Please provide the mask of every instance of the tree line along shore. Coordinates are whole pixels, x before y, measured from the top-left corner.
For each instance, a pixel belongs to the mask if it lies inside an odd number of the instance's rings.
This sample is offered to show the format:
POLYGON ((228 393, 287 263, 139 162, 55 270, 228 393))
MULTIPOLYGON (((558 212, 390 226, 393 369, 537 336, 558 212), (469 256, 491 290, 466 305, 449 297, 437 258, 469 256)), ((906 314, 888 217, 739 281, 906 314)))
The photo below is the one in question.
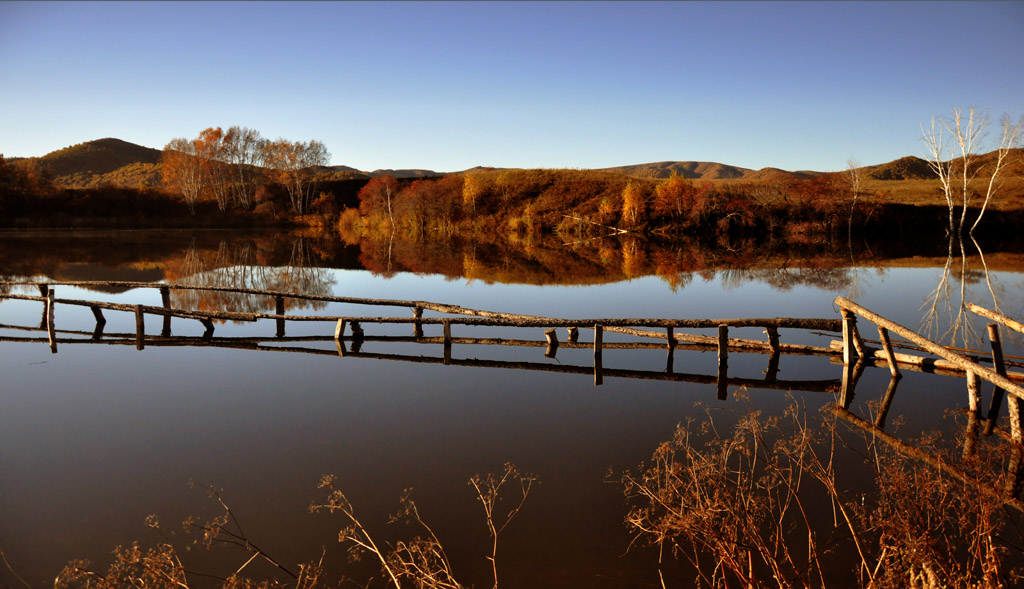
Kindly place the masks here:
MULTIPOLYGON (((312 227, 349 237, 395 236, 414 239, 505 235, 515 237, 556 234, 577 239, 628 233, 668 240, 709 236, 811 238, 863 235, 928 235, 942 230, 982 228, 997 235, 1017 227, 1024 211, 1024 150, 1009 145, 983 155, 963 157, 937 150, 933 161, 910 157, 877 166, 859 166, 852 160, 844 172, 790 172, 768 169, 740 178, 690 178, 676 168, 666 177, 653 177, 651 166, 619 170, 474 168, 463 172, 409 177, 380 174, 373 176, 347 168, 327 166, 330 154, 320 141, 266 140, 251 128, 206 128, 195 139, 177 138, 168 143, 157 160, 123 165, 103 183, 83 187, 54 176, 44 159, 0 159, 0 228, 312 227), (133 173, 142 173, 143 180, 130 181, 133 173)), ((81 157, 88 151, 77 146, 62 151, 81 157)))

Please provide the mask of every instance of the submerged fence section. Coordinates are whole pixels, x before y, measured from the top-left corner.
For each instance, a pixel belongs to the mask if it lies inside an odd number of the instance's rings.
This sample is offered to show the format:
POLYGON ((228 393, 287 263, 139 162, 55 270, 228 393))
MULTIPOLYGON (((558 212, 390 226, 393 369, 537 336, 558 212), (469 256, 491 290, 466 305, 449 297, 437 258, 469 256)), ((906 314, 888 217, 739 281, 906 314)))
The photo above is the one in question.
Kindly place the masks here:
MULTIPOLYGON (((9 329, 45 330, 51 352, 56 353, 58 345, 94 343, 121 345, 130 343, 140 350, 148 346, 210 346, 319 354, 332 353, 324 350, 280 345, 291 342, 335 340, 337 355, 414 362, 437 362, 448 365, 488 366, 593 375, 595 386, 606 377, 659 379, 716 384, 719 398, 726 398, 729 385, 771 389, 839 392, 840 405, 848 408, 856 381, 867 366, 887 366, 896 380, 904 369, 966 377, 972 408, 978 404, 980 380, 994 383, 1000 395, 1006 391, 1016 438, 1021 438, 1017 404, 1024 394, 1024 373, 1007 371, 998 338, 997 323, 990 324, 993 368, 980 365, 980 359, 951 350, 842 297, 835 298, 841 318, 740 318, 712 319, 630 318, 557 318, 498 312, 433 302, 347 297, 237 288, 120 281, 43 282, 7 282, 3 285, 36 286, 40 295, 0 294, 0 299, 38 301, 44 305, 39 327, 0 326, 9 329), (455 345, 544 347, 544 357, 554 358, 560 348, 591 348, 594 362, 589 366, 556 365, 542 362, 514 362, 453 358, 452 349, 455 345), (242 312, 172 308, 170 294, 173 290, 222 292, 270 297, 275 312, 242 312), (782 354, 827 356, 844 366, 842 379, 820 381, 778 380, 779 361, 782 354), (57 298, 55 286, 158 289, 162 306, 57 298), (406 317, 328 314, 308 315, 285 313, 288 300, 374 307, 400 307, 411 312, 406 317), (642 371, 605 368, 605 349, 664 349, 667 363, 664 371, 642 371), (676 349, 717 351, 717 370, 715 375, 677 374, 673 368, 676 349), (89 306, 96 320, 92 333, 56 330, 55 309, 58 305, 89 306), (274 320, 276 327, 274 338, 213 337, 218 321, 256 322, 274 320), (769 356, 763 379, 729 378, 729 353, 762 353, 769 356), (363 343, 412 343, 442 347, 440 356, 420 356, 361 351, 363 343), (543 339, 516 339, 465 337, 472 327, 507 327, 543 330, 543 339), (828 347, 780 342, 780 328, 840 334, 843 339, 831 341, 828 347), (133 313, 136 327, 134 334, 105 334, 106 311, 133 313), (288 322, 322 322, 334 325, 323 336, 292 338, 287 336, 288 322), (173 336, 171 322, 174 318, 200 322, 204 329, 202 337, 173 336), (411 325, 412 336, 366 335, 364 325, 411 325), (857 328, 857 316, 877 325, 878 342, 865 341, 857 328), (730 329, 761 328, 766 339, 731 338, 730 329), (160 335, 145 333, 145 315, 162 316, 160 335), (627 335, 635 341, 605 342, 604 332, 627 335), (441 326, 441 337, 424 337, 424 326, 441 326), (895 348, 908 346, 934 355, 928 356, 896 352, 895 348), (716 335, 689 334, 687 330, 716 330, 716 335), (580 331, 593 332, 589 343, 580 342, 580 331), (894 344, 890 332, 906 341, 894 344), (464 332, 458 337, 452 334, 456 327, 464 332)), ((1006 327, 1024 332, 1021 323, 973 304, 969 309, 1006 327)), ((31 338, 0 338, 0 341, 39 341, 31 338)))
MULTIPOLYGON (((147 346, 186 346, 239 347, 279 352, 330 353, 324 350, 280 346, 287 342, 335 340, 338 355, 415 362, 437 362, 449 365, 487 366, 593 375, 595 385, 602 385, 604 377, 637 378, 717 384, 719 398, 726 398, 729 385, 783 390, 836 391, 839 380, 789 381, 777 379, 781 354, 836 356, 840 353, 832 348, 781 343, 779 329, 796 329, 839 333, 842 323, 836 319, 771 318, 701 319, 621 318, 557 318, 497 312, 432 302, 331 296, 261 290, 118 281, 9 282, 4 284, 37 287, 40 295, 0 294, 0 299, 37 301, 43 303, 43 316, 37 328, 2 325, 8 329, 45 330, 51 351, 56 354, 58 345, 101 343, 109 345, 133 344, 139 351, 147 346), (559 348, 592 348, 594 363, 590 366, 559 365, 541 362, 512 362, 453 358, 452 349, 454 345, 543 346, 546 358, 555 358, 559 348), (171 307, 172 290, 206 290, 272 297, 274 313, 247 313, 171 307), (56 297, 56 286, 156 289, 161 293, 161 306, 127 304, 56 297), (404 307, 412 316, 314 315, 288 314, 285 310, 288 299, 373 307, 404 307), (605 368, 604 364, 605 349, 665 349, 667 366, 663 372, 605 368), (717 373, 713 375, 675 373, 674 356, 676 349, 717 350, 717 373), (59 305, 89 306, 96 321, 93 333, 55 329, 55 308, 59 305), (729 351, 769 355, 764 379, 730 378, 728 374, 729 351), (214 337, 217 321, 257 322, 263 320, 276 322, 275 338, 214 337), (506 327, 543 330, 543 340, 454 337, 453 328, 506 327), (378 343, 412 343, 441 346, 442 354, 436 357, 362 352, 362 344, 370 341, 378 343), (288 338, 288 322, 323 322, 333 324, 333 336, 288 338), (107 311, 133 313, 135 320, 135 334, 104 334, 107 311), (413 336, 370 336, 363 330, 367 324, 402 324, 412 326, 413 336), (205 330, 201 337, 172 336, 172 318, 200 321, 205 330), (729 329, 761 327, 767 338, 763 340, 730 337, 729 329), (163 320, 160 336, 145 333, 145 315, 161 316, 163 320), (604 332, 627 335, 637 341, 605 342, 604 332), (423 326, 441 326, 441 337, 424 337, 423 326), (693 329, 716 329, 717 335, 686 333, 693 329), (589 343, 580 342, 580 332, 590 330, 594 335, 589 343), (427 318, 425 311, 438 314, 427 318)), ((31 338, 0 338, 0 341, 38 341, 31 338)))

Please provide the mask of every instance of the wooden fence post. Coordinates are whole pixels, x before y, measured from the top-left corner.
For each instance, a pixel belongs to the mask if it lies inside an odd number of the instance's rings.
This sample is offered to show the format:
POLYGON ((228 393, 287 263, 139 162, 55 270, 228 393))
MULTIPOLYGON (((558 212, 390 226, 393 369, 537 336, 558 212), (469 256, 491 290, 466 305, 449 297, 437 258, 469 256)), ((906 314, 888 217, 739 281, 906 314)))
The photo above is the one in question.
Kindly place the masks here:
POLYGON ((205 318, 201 318, 199 319, 204 328, 203 338, 208 339, 212 338, 215 328, 212 318, 207 317, 205 318))
MULTIPOLYGON (((997 374, 1006 377, 1006 370, 997 323, 989 323, 987 328, 992 350, 994 368, 997 374)), ((1007 404, 1011 428, 1011 433, 1013 440, 1019 444, 1023 441, 1022 437, 1019 408, 1019 399, 1014 395, 1007 395, 1007 404)))
POLYGON ((717 396, 719 400, 726 400, 727 396, 728 376, 727 378, 728 362, 728 325, 722 324, 718 326, 718 366, 717 389, 717 396))
POLYGON ((46 329, 48 324, 49 308, 49 300, 50 302, 49 294, 51 291, 44 285, 39 285, 39 289, 42 294, 40 295, 44 298, 42 312, 38 328, 41 329, 46 329))
POLYGON ((443 363, 446 365, 450 364, 451 358, 452 340, 451 335, 451 324, 449 319, 443 319, 443 345, 444 359, 443 363))
POLYGON ((894 378, 900 378, 901 374, 895 357, 888 330, 884 327, 878 325, 878 331, 883 348, 888 357, 888 361, 891 373, 894 378))
POLYGON ((555 329, 551 328, 544 332, 548 344, 545 353, 545 357, 554 358, 556 355, 559 344, 555 329))
POLYGON ((778 327, 770 326, 765 329, 768 336, 769 348, 770 353, 774 355, 778 352, 780 345, 778 327))
POLYGON ((567 338, 568 342, 573 343, 577 343, 579 335, 579 329, 575 326, 571 326, 567 328, 567 338))
POLYGON ((96 321, 97 327, 101 327, 105 325, 106 321, 101 308, 97 306, 91 306, 90 308, 93 314, 96 321))
POLYGON ((677 342, 675 338, 673 327, 666 327, 666 334, 667 362, 666 372, 671 374, 674 370, 674 352, 677 342))
POLYGON ((845 410, 849 408, 855 395, 855 391, 857 383, 864 370, 865 364, 863 358, 858 357, 856 362, 852 366, 849 364, 844 364, 839 404, 845 410))
MULTIPOLYGON (((1017 443, 1011 450, 1011 457, 1007 468, 1008 474, 1005 486, 1005 492, 1007 497, 1015 499, 1020 493, 1020 489, 1022 478, 1022 459, 1024 459, 1024 447, 1017 443)), ((1011 394, 1010 398, 1015 398, 1011 394)))
POLYGON ((422 318, 423 311, 422 307, 417 306, 413 308, 415 322, 414 325, 414 337, 418 338, 423 337, 423 332, 422 325, 419 320, 422 318))
POLYGON ((979 423, 981 398, 980 397, 980 387, 981 379, 974 371, 967 371, 968 394, 969 400, 968 422, 965 436, 963 456, 965 460, 974 455, 980 428, 979 423))
POLYGON ((334 336, 335 340, 339 340, 344 334, 346 326, 346 321, 343 319, 339 319, 337 322, 334 336))
POLYGON ((967 378, 969 402, 969 410, 975 413, 979 413, 981 398, 980 394, 981 380, 979 376, 974 371, 967 371, 967 378))
POLYGON ((140 305, 135 305, 136 333, 136 346, 137 350, 144 350, 144 314, 140 305))
POLYGON ((595 386, 601 386, 603 383, 603 326, 597 323, 594 327, 594 347, 593 351, 594 357, 594 382, 595 386))
POLYGON ((899 375, 893 375, 891 378, 874 424, 880 429, 884 428, 886 418, 894 398, 895 393, 900 379, 899 375))
MULTIPOLYGON (((285 308, 284 297, 278 294, 275 298, 275 314, 280 316, 285 314, 285 308)), ((280 338, 285 336, 285 320, 279 317, 276 321, 276 337, 280 338)))
MULTIPOLYGON (((161 300, 163 308, 167 309, 171 309, 170 300, 170 289, 166 286, 161 286, 160 288, 161 300)), ((163 315, 161 335, 163 337, 169 337, 171 334, 171 315, 169 314, 163 315)))
POLYGON ((776 349, 770 353, 768 366, 766 371, 764 372, 765 376, 765 381, 769 382, 777 380, 780 363, 780 352, 776 349))
POLYGON ((856 353, 854 349, 853 336, 853 331, 855 324, 855 316, 851 311, 845 308, 841 308, 842 322, 843 350, 843 358, 844 364, 852 364, 856 353))
POLYGON ((57 343, 55 329, 55 293, 53 289, 48 289, 46 295, 46 302, 44 310, 44 315, 49 341, 49 346, 52 354, 57 354, 57 343))

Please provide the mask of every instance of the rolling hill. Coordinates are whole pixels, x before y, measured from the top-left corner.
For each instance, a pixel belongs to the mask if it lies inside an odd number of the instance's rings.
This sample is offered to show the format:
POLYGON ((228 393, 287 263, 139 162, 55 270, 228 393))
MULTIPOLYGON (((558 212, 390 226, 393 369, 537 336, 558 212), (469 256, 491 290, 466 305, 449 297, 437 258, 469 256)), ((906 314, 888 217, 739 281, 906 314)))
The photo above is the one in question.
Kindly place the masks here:
POLYGON ((38 165, 57 177, 83 173, 104 174, 132 164, 158 164, 163 151, 145 147, 114 138, 104 138, 75 145, 52 152, 37 159, 38 165))
MULTIPOLYGON (((161 150, 146 147, 114 138, 104 138, 67 147, 37 158, 9 158, 36 162, 39 167, 49 172, 59 186, 71 188, 85 188, 108 184, 137 188, 159 186, 161 150)), ((662 161, 658 162, 603 168, 596 171, 616 173, 639 178, 656 179, 668 178, 675 173, 690 179, 760 181, 782 177, 811 178, 824 173, 813 171, 788 171, 770 167, 754 170, 715 162, 693 161, 662 161)), ((934 175, 926 161, 914 156, 908 156, 885 163, 861 167, 866 177, 876 180, 887 181, 932 179, 934 175)), ((387 174, 400 178, 422 178, 442 175, 436 171, 421 169, 380 169, 368 172, 337 164, 323 170, 336 179, 366 179, 387 174)), ((1012 166, 1007 173, 1019 173, 1024 166, 1023 149, 1011 155, 1012 166)), ((984 165, 994 160, 994 153, 979 155, 979 161, 984 165)), ((476 167, 458 173, 499 169, 488 167, 476 167)))
POLYGON ((613 172, 635 177, 654 179, 668 178, 674 173, 690 179, 738 179, 753 171, 748 169, 712 162, 687 161, 683 162, 675 161, 664 161, 660 162, 622 166, 601 169, 601 171, 613 172))
MULTIPOLYGON (((146 147, 114 138, 106 138, 86 142, 60 149, 40 157, 24 158, 11 157, 11 161, 33 162, 50 175, 58 186, 69 188, 90 188, 108 184, 131 188, 156 187, 161 183, 161 150, 146 147)), ((366 179, 387 174, 400 178, 421 178, 441 175, 434 171, 417 169, 403 170, 375 170, 371 172, 364 172, 348 166, 338 165, 322 169, 335 179, 366 179)))

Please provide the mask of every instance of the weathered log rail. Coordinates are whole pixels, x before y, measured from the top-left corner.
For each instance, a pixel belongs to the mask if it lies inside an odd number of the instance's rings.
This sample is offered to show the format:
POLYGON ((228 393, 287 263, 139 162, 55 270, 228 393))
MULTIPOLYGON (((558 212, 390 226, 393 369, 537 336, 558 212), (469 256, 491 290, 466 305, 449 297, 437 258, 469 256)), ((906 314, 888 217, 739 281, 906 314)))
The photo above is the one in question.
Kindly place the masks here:
MULTIPOLYGON (((241 288, 120 281, 22 281, 3 284, 38 287, 40 295, 0 294, 0 299, 35 301, 44 303, 41 327, 47 328, 52 352, 59 342, 53 319, 56 305, 87 306, 97 319, 93 339, 103 338, 104 310, 134 313, 136 321, 135 343, 140 350, 146 345, 144 315, 163 316, 162 338, 171 337, 171 318, 199 320, 205 328, 203 338, 212 339, 216 321, 254 322, 267 319, 277 322, 276 341, 284 341, 287 322, 334 322, 334 340, 371 341, 362 328, 366 324, 414 326, 414 343, 441 343, 449 361, 452 345, 527 345, 518 340, 452 337, 452 326, 543 328, 545 339, 530 345, 545 346, 547 357, 554 357, 560 345, 568 347, 593 347, 595 384, 602 384, 602 349, 621 349, 620 342, 605 342, 604 331, 640 338, 662 340, 661 344, 644 343, 644 347, 666 349, 670 372, 676 347, 690 345, 718 351, 719 396, 725 397, 724 383, 728 381, 728 357, 731 352, 770 354, 767 375, 777 374, 780 354, 826 355, 845 364, 844 382, 851 385, 865 365, 888 366, 897 379, 902 368, 966 376, 973 391, 979 377, 1010 393, 1014 404, 1024 396, 1024 388, 1012 381, 1024 381, 1024 374, 982 366, 979 358, 958 354, 841 297, 836 298, 843 319, 813 318, 735 318, 707 319, 633 318, 559 318, 495 312, 427 301, 348 297, 241 288), (224 292, 273 298, 274 313, 180 309, 170 306, 170 292, 174 290, 224 292), (55 298, 54 285, 160 290, 162 306, 129 304, 61 298, 55 298), (376 307, 400 307, 412 310, 412 317, 326 314, 306 315, 285 313, 286 300, 325 302, 376 307), (827 347, 781 343, 779 329, 795 329, 843 334, 843 342, 833 342, 827 347), (878 324, 880 349, 868 345, 856 330, 855 314, 878 324), (898 353, 889 337, 889 330, 939 358, 898 353), (730 337, 729 329, 761 328, 767 336, 765 340, 730 337), (423 326, 442 326, 441 338, 423 338, 423 326), (592 344, 578 344, 580 330, 593 330, 592 344), (686 333, 682 330, 717 330, 717 335, 686 333), (566 328, 566 341, 558 341, 557 328, 566 328), (436 317, 424 317, 425 310, 441 315, 436 317)), ((993 319, 1012 329, 1024 329, 1012 319, 972 304, 971 311, 993 319)), ((1000 354, 993 353, 993 362, 1003 362, 1000 354)))
MULTIPOLYGON (((602 367, 603 349, 622 349, 622 342, 604 342, 604 331, 635 337, 662 340, 662 344, 645 343, 644 347, 665 349, 668 355, 667 372, 671 373, 675 349, 688 345, 718 352, 718 373, 711 379, 719 384, 719 396, 725 398, 728 376, 728 351, 770 354, 767 381, 775 381, 780 354, 837 355, 838 351, 825 347, 780 343, 779 329, 840 332, 841 322, 835 319, 789 318, 664 319, 652 318, 586 318, 570 319, 495 312, 421 300, 400 300, 318 295, 256 289, 121 281, 22 281, 3 283, 7 285, 36 286, 41 296, 12 294, 0 295, 0 299, 38 301, 44 304, 42 327, 46 327, 52 353, 61 342, 53 323, 54 308, 58 305, 77 305, 91 308, 96 319, 96 328, 92 334, 94 340, 103 338, 104 310, 134 313, 136 321, 135 345, 139 350, 146 346, 145 315, 163 316, 164 322, 160 338, 171 338, 171 318, 199 320, 205 328, 203 337, 208 340, 213 337, 216 321, 245 321, 274 320, 277 324, 276 340, 283 341, 287 322, 335 322, 334 339, 340 343, 344 340, 369 341, 363 329, 364 324, 386 324, 413 325, 415 343, 441 343, 444 348, 444 360, 451 362, 451 345, 515 345, 508 340, 452 337, 452 326, 544 328, 545 356, 554 357, 560 345, 568 347, 593 347, 595 384, 601 384, 604 374, 613 374, 602 367), (172 308, 169 293, 174 290, 207 291, 271 297, 274 304, 274 313, 249 313, 172 308), (95 287, 115 287, 129 289, 159 289, 163 306, 129 304, 56 298, 54 286, 95 287), (286 300, 309 301, 378 307, 403 307, 412 310, 412 317, 367 316, 322 314, 310 315, 286 314, 286 300), (766 340, 729 337, 729 328, 762 328, 767 335, 766 340), (423 338, 423 326, 440 325, 444 333, 441 338, 423 338), (578 344, 580 330, 594 330, 593 344, 578 344), (717 330, 717 336, 683 333, 688 329, 717 330), (559 341, 555 328, 566 328, 566 342, 559 341), (440 317, 423 317, 425 311, 439 313, 440 317)), ((157 342, 150 337, 151 346, 157 342)))
MULTIPOLYGON (((465 359, 366 352, 359 351, 356 346, 362 342, 439 344, 443 338, 406 336, 367 336, 362 340, 354 341, 351 350, 344 342, 329 336, 298 336, 283 338, 284 344, 335 342, 337 350, 330 350, 281 344, 283 339, 252 337, 220 337, 172 336, 151 340, 148 345, 154 347, 206 347, 280 353, 293 353, 416 363, 439 364, 450 366, 538 371, 555 373, 589 375, 593 373, 593 367, 586 366, 520 361, 477 359, 465 359)), ((800 380, 779 380, 769 375, 762 379, 729 377, 727 386, 770 390, 833 393, 839 389, 840 379, 800 380)), ((663 371, 603 368, 603 377, 709 384, 717 384, 717 376, 663 371)), ((65 337, 56 339, 60 345, 93 345, 126 346, 135 345, 135 335, 127 333, 110 333, 99 339, 65 337)), ((537 347, 545 347, 547 343, 534 340, 515 340, 492 338, 457 338, 453 342, 468 345, 491 345, 537 347)), ((661 349, 662 345, 642 342, 610 342, 605 345, 611 349, 661 349)), ((47 343, 46 337, 22 337, 0 336, 0 342, 25 343, 47 343)), ((43 328, 0 324, 0 328, 27 331, 45 331, 43 328)), ((89 336, 89 331, 59 330, 57 334, 89 336)), ((702 344, 681 344, 695 350, 706 351, 710 348, 702 344)), ((574 349, 589 349, 589 344, 563 344, 574 349)))
POLYGON ((980 402, 980 381, 984 380, 994 385, 993 397, 989 423, 993 424, 1004 394, 1008 394, 1007 403, 1013 440, 1019 444, 1024 443, 1024 433, 1021 426, 1019 402, 1024 398, 1024 386, 1011 380, 1006 370, 998 328, 999 324, 1016 329, 1016 321, 972 303, 967 306, 974 313, 999 321, 988 325, 988 332, 992 350, 993 369, 981 365, 978 357, 970 357, 947 348, 844 297, 837 297, 834 302, 840 309, 843 325, 842 357, 845 364, 841 405, 848 408, 849 401, 846 397, 847 383, 854 384, 866 361, 885 360, 890 367, 894 381, 902 376, 899 370, 900 358, 894 351, 889 336, 890 331, 941 358, 943 369, 959 372, 966 376, 969 402, 971 409, 975 411, 980 402), (876 324, 884 348, 879 350, 868 347, 859 333, 855 322, 858 316, 876 324))

